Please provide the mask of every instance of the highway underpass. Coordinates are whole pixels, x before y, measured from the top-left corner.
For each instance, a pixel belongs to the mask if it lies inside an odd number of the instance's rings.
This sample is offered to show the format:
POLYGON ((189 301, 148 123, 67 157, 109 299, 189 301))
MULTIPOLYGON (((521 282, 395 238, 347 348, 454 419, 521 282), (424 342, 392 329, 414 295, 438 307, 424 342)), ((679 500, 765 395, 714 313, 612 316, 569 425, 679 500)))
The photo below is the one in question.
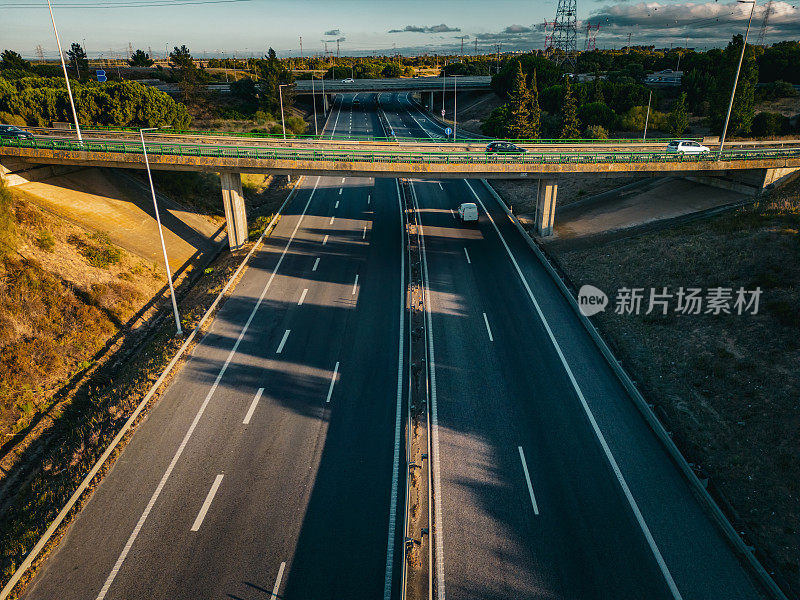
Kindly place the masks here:
MULTIPOLYGON (((203 338, 25 593, 25 599, 224 598, 341 599, 401 598, 405 464, 401 425, 407 417, 408 335, 405 313, 408 277, 398 183, 392 178, 305 176, 278 224, 203 338)), ((423 176, 409 182, 422 226, 432 416, 434 486, 435 597, 440 598, 687 599, 727 600, 768 598, 760 583, 714 523, 550 277, 481 181, 423 176), (452 211, 467 200, 478 203, 482 217, 475 228, 460 226, 452 211)), ((340 97, 325 131, 381 128, 374 101, 353 106, 351 97, 340 97)), ((383 107, 391 128, 418 136, 436 127, 396 96, 383 107)))

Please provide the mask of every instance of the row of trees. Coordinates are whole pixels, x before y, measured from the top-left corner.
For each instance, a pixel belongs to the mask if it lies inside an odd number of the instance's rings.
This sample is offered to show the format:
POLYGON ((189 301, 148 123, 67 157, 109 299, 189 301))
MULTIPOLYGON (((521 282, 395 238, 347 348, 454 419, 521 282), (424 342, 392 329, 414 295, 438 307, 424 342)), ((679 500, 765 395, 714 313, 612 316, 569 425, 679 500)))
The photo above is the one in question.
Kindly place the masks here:
MULTIPOLYGON (((176 129, 186 129, 191 120, 186 107, 159 90, 132 81, 99 83, 74 83, 72 89, 80 123, 85 126, 123 126, 140 127, 171 126, 176 129)), ((63 79, 53 78, 29 77, 11 80, 0 77, 0 122, 14 121, 21 125, 50 126, 53 121, 67 122, 72 120, 67 91, 63 79)))

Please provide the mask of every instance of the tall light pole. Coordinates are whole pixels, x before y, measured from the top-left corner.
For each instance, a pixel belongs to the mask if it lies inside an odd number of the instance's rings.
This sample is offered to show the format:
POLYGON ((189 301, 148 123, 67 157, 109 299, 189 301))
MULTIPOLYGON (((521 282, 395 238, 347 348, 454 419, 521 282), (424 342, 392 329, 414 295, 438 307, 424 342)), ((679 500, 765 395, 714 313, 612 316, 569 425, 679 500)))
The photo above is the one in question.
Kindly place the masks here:
POLYGON ((747 40, 756 3, 756 0, 738 0, 738 2, 744 4, 751 3, 751 10, 745 35, 743 41, 743 45, 736 73, 728 109, 718 152, 718 160, 721 160, 721 155, 723 150, 733 104, 734 103, 735 93, 742 64, 747 44, 747 40))
POLYGON ((60 41, 55 22, 52 8, 50 0, 48 0, 48 4, 59 53, 64 74, 69 98, 76 129, 78 140, 82 145, 82 136, 79 124, 70 84, 61 46, 60 41))
POLYGON ((643 139, 643 143, 646 139, 646 137, 649 120, 649 116, 651 104, 652 94, 652 89, 649 94, 648 105, 647 109, 646 120, 644 128, 643 139))
POLYGON ((285 141, 286 137, 285 122, 284 116, 284 112, 282 100, 282 88, 291 85, 289 84, 279 84, 279 94, 280 102, 281 114, 283 133, 283 138, 285 141))
POLYGON ((176 299, 170 267, 168 262, 168 258, 164 239, 162 226, 154 188, 144 136, 144 132, 168 128, 170 127, 154 127, 152 128, 144 128, 140 129, 140 134, 145 161, 155 212, 163 255, 165 267, 167 274, 173 308, 177 331, 176 335, 180 336, 183 335, 176 299))
POLYGON ((457 78, 461 75, 453 75, 454 81, 454 113, 453 136, 453 141, 455 142, 457 138, 456 130, 457 128, 457 78))
POLYGON ((312 100, 314 116, 315 136, 319 135, 318 134, 317 117, 316 103, 315 84, 314 85, 315 76, 313 70, 311 74, 312 86, 312 100))

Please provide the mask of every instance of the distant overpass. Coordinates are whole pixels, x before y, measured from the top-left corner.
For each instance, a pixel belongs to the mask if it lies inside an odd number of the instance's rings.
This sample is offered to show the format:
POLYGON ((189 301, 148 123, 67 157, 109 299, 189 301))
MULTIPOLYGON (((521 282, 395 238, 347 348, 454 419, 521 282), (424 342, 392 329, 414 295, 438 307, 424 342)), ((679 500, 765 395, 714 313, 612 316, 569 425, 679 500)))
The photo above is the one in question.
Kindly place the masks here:
MULTIPOLYGON (((342 79, 325 80, 324 89, 326 94, 346 93, 387 92, 437 92, 442 90, 442 86, 446 84, 448 93, 453 90, 454 78, 430 77, 418 78, 357 79, 352 83, 343 83, 342 79)), ((491 91, 491 77, 487 76, 465 76, 458 77, 457 87, 459 91, 491 91)), ((295 85, 295 94, 300 95, 308 95, 312 93, 312 80, 296 80, 295 85)), ((322 94, 322 83, 319 79, 313 83, 313 90, 318 94, 322 94)))

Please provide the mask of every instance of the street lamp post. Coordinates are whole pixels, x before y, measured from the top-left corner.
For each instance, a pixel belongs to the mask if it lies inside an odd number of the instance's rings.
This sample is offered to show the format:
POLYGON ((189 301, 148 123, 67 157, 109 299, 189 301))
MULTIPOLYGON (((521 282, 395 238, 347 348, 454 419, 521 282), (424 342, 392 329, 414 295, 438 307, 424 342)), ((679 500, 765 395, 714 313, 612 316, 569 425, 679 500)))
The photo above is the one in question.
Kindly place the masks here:
POLYGON ((79 124, 70 84, 61 46, 60 41, 55 22, 52 8, 50 0, 48 0, 48 4, 59 53, 64 74, 71 108, 75 124, 78 141, 82 144, 82 136, 79 124))
POLYGON ((726 136, 735 96, 735 93, 742 64, 747 45, 747 41, 756 3, 756 0, 738 0, 739 3, 751 3, 751 9, 747 27, 743 42, 742 50, 738 64, 728 109, 720 143, 718 153, 718 160, 720 160, 724 146, 726 136))
POLYGON ((460 75, 453 75, 454 81, 454 106, 453 129, 453 141, 455 142, 457 138, 456 129, 457 131, 457 79, 460 75))
POLYGON ((649 120, 649 116, 651 104, 652 94, 652 89, 649 94, 648 105, 647 109, 646 120, 644 128, 643 139, 643 143, 646 139, 646 137, 649 120))
POLYGON ((282 87, 286 87, 290 84, 279 84, 279 93, 281 113, 282 124, 283 134, 284 141, 286 138, 285 121, 284 116, 284 112, 282 100, 282 87))
POLYGON ((169 264, 158 206, 153 182, 149 165, 149 161, 144 138, 144 132, 157 130, 163 128, 156 127, 152 128, 144 128, 140 129, 140 134, 145 162, 153 201, 165 266, 167 274, 176 325, 177 330, 176 335, 180 336, 183 335, 176 299, 171 272, 169 264))

